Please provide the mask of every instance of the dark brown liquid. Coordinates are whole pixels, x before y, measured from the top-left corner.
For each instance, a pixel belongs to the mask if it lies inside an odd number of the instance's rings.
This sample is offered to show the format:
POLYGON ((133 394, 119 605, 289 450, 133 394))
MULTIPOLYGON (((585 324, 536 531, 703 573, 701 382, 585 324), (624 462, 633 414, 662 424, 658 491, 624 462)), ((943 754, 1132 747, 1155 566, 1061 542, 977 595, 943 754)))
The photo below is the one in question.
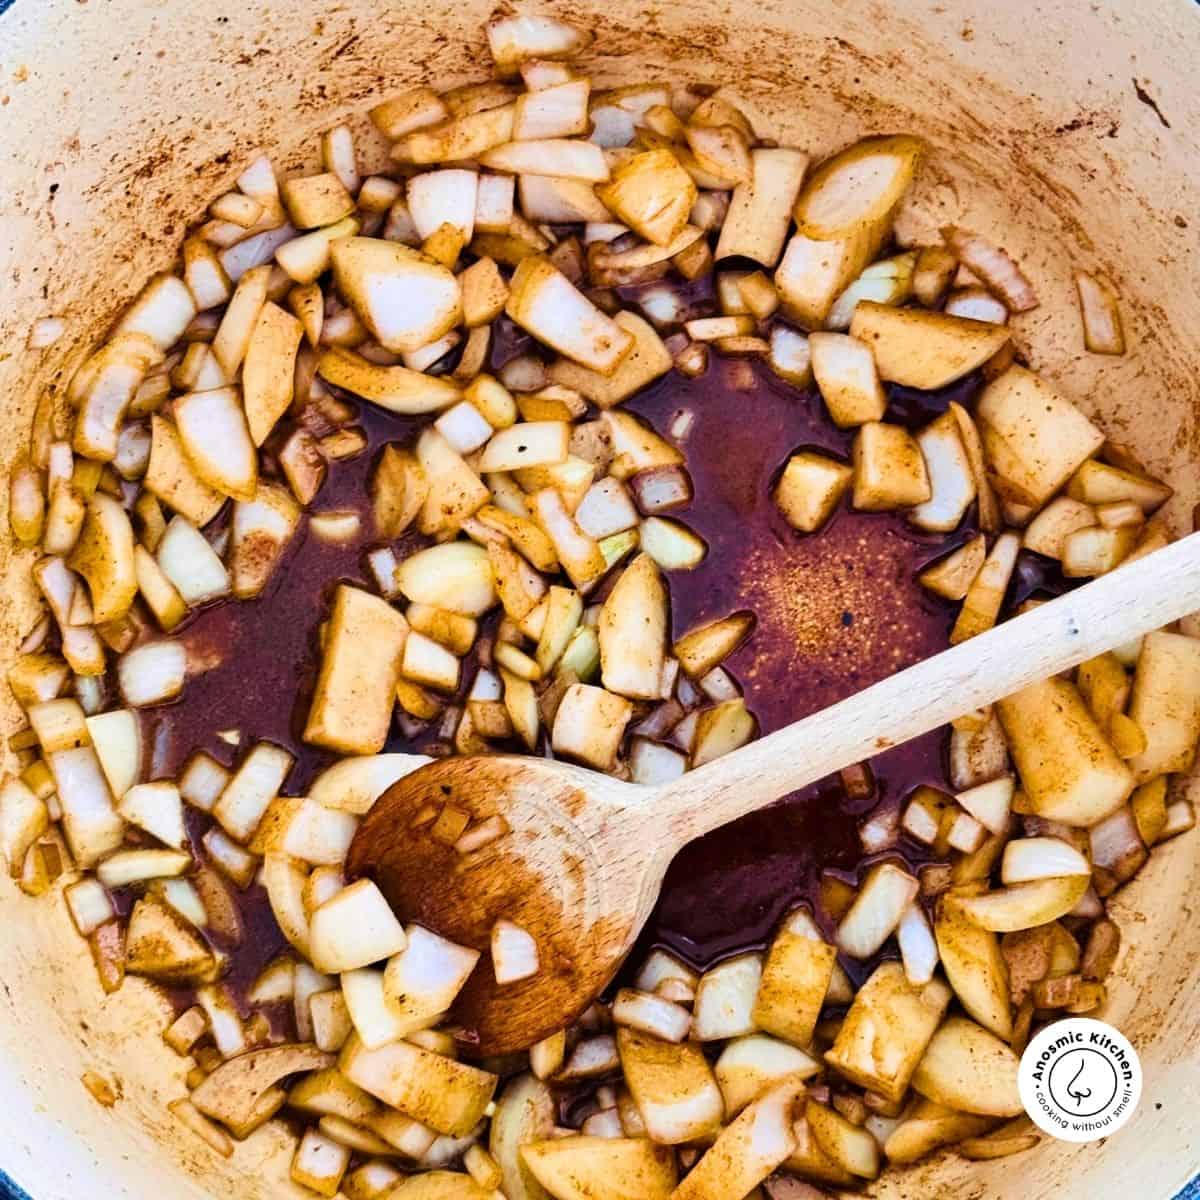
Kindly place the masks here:
POLYGON ((302 794, 315 775, 337 757, 300 740, 319 659, 318 632, 339 581, 368 581, 364 552, 373 544, 367 481, 375 450, 385 442, 411 437, 412 423, 364 405, 363 420, 372 441, 371 450, 352 460, 333 464, 311 511, 357 511, 363 516, 359 537, 345 544, 321 541, 304 523, 261 598, 250 602, 217 604, 196 614, 183 630, 191 652, 210 649, 217 666, 188 681, 182 702, 158 711, 171 730, 158 767, 163 776, 175 775, 192 751, 202 747, 227 764, 233 761, 235 750, 215 736, 219 730, 240 730, 243 748, 260 739, 286 746, 298 759, 288 780, 290 793, 302 794))
MULTIPOLYGON (((771 489, 789 454, 804 447, 848 459, 853 434, 833 427, 817 394, 787 386, 761 366, 753 367, 753 390, 743 390, 748 364, 715 358, 707 376, 690 383, 671 377, 629 405, 663 429, 678 408, 688 407, 696 416, 685 449, 697 496, 691 510, 679 514, 709 542, 709 556, 696 571, 671 576, 674 634, 743 607, 759 618, 754 636, 725 664, 740 682, 765 733, 819 710, 946 647, 955 609, 922 589, 915 577, 923 565, 945 551, 948 538, 917 533, 898 515, 854 513, 845 503, 817 535, 800 535, 788 525, 771 499, 771 489)), ((781 914, 801 900, 812 901, 821 871, 833 870, 852 880, 864 857, 857 825, 877 805, 891 807, 920 783, 946 788, 942 733, 934 733, 882 755, 872 763, 877 789, 872 799, 851 804, 837 779, 805 789, 684 849, 673 865, 642 945, 661 945, 698 967, 767 941, 781 914)))
MULTIPOLYGON (((759 618, 755 634, 726 664, 740 683, 765 733, 810 714, 944 648, 956 608, 928 594, 915 580, 921 567, 973 533, 969 520, 953 535, 914 532, 898 514, 855 514, 845 502, 820 533, 800 536, 786 524, 770 497, 773 484, 791 452, 810 447, 848 460, 852 433, 834 428, 817 394, 787 386, 761 365, 714 357, 707 375, 694 381, 673 373, 626 405, 665 432, 681 408, 695 415, 684 449, 696 499, 679 517, 706 539, 710 552, 698 569, 670 575, 674 635, 738 609, 751 608, 759 618)), ((155 775, 175 775, 193 750, 203 747, 231 766, 254 741, 266 739, 288 747, 297 757, 285 791, 301 795, 332 756, 299 740, 319 659, 317 633, 338 580, 370 580, 364 557, 373 539, 366 483, 376 451, 387 441, 411 442, 416 424, 363 404, 362 421, 371 442, 367 454, 332 466, 313 511, 354 509, 363 515, 361 536, 348 544, 329 544, 306 531, 257 602, 218 605, 193 616, 183 634, 193 649, 209 648, 217 665, 188 683, 184 701, 154 712, 155 775), (214 736, 227 728, 241 731, 240 752, 214 736)), ((868 812, 895 807, 918 784, 946 787, 944 730, 896 748, 874 760, 875 794, 851 804, 837 779, 809 788, 687 847, 674 863, 641 946, 663 945, 700 969, 741 950, 763 946, 782 913, 802 899, 812 902, 823 870, 853 881, 866 861, 857 828, 868 812)), ((245 892, 247 939, 235 955, 231 981, 239 992, 284 944, 260 888, 245 892)), ((971 377, 941 396, 895 389, 889 418, 919 425, 943 409, 950 398, 971 400, 979 381, 971 377)), ((1063 585, 1046 562, 1024 554, 1010 602, 1063 585)), ((528 340, 501 329, 495 362, 529 349, 528 340)), ((421 749, 396 733, 388 750, 421 749)), ((900 851, 915 865, 925 856, 915 844, 900 851)), ((196 813, 193 832, 199 837, 210 819, 196 813)), ((417 544, 407 540, 396 548, 400 556, 417 544)))

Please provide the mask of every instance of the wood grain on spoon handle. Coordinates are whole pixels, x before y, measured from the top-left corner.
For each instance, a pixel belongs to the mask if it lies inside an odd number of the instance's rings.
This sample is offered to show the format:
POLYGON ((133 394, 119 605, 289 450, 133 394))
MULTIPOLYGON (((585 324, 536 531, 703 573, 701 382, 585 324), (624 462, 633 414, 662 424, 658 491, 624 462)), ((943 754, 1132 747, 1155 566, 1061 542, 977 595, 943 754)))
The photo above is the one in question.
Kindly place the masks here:
POLYGON ((655 793, 651 811, 674 848, 857 762, 936 728, 956 718, 1200 609, 1200 533, 1196 533, 888 678, 836 704, 692 772, 655 793))

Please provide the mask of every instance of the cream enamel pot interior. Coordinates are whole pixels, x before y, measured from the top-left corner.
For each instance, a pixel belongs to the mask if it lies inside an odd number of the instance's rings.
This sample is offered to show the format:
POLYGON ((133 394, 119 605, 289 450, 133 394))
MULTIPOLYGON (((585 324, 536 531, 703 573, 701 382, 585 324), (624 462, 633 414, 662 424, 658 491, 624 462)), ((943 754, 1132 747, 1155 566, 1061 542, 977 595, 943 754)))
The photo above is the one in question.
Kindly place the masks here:
MULTIPOLYGON (((545 8, 597 28, 593 71, 603 83, 663 77, 732 82, 775 118, 783 138, 820 155, 866 132, 915 131, 929 137, 935 152, 900 223, 903 237, 930 236, 948 219, 999 235, 1036 283, 1043 305, 1015 322, 1018 340, 1035 364, 1177 489, 1169 515, 1181 530, 1200 496, 1200 290, 1196 282, 1200 192, 1199 10, 1181 0, 1068 0, 987 4, 961 0, 727 0, 720 4, 592 0, 545 8), (1107 270, 1120 288, 1131 353, 1119 360, 1083 354, 1070 272, 1073 265, 1107 270)), ((61 393, 75 363, 150 272, 169 265, 186 223, 228 186, 254 146, 270 148, 283 168, 302 164, 327 128, 408 83, 457 84, 487 71, 482 25, 491 10, 479 0, 402 5, 343 0, 332 6, 283 0, 19 0, 0 17, 0 296, 0 390, 6 421, 5 464, 22 449, 38 395, 61 393), (69 333, 48 352, 24 349, 31 321, 52 314, 66 317, 69 333)), ((72 934, 61 897, 31 900, 0 880, 0 1105, 6 1114, 0 1166, 38 1200, 164 1196, 257 1198, 302 1194, 287 1182, 287 1137, 269 1125, 223 1161, 173 1122, 165 1103, 183 1093, 184 1064, 161 1043, 165 1007, 139 980, 104 1001, 85 946, 72 934), (88 1069, 112 1082, 121 1098, 105 1110, 79 1082, 88 1069)), ((910 1173, 889 1173, 872 1192, 882 1197, 1170 1198, 1200 1167, 1194 1117, 1200 1102, 1200 926, 1194 918, 1198 833, 1165 846, 1115 906, 1126 941, 1108 1013, 1138 1045, 1147 1076, 1143 1104, 1131 1124, 1109 1143, 1076 1148, 1059 1142, 993 1165, 942 1159, 910 1173)), ((8 657, 32 619, 27 557, 3 546, 6 586, 0 633, 8 657)), ((4 734, 19 720, 5 689, 4 734)))

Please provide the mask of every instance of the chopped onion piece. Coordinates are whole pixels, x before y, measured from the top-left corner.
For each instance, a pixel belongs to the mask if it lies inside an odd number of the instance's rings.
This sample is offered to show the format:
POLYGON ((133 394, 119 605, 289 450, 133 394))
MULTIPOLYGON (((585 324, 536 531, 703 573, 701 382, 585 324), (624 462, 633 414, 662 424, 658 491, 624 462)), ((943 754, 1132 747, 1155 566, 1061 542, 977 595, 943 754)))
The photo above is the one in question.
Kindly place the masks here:
POLYGON ((859 837, 864 851, 868 854, 876 854, 893 847, 898 840, 900 829, 900 809, 883 806, 859 827, 859 837))
MULTIPOLYGON (((195 927, 200 928, 215 924, 210 919, 204 902, 196 886, 188 879, 177 877, 161 877, 151 880, 147 890, 162 900, 195 927)), ((240 943, 240 936, 235 940, 240 943)))
POLYGON ((158 566, 178 591, 184 602, 192 608, 228 594, 231 587, 229 575, 223 563, 199 530, 184 517, 177 514, 168 524, 159 542, 156 557, 158 566))
POLYGON ((45 514, 45 498, 40 472, 27 463, 15 466, 10 477, 9 521, 14 534, 22 544, 28 546, 36 544, 42 537, 45 514))
POLYGON ((506 472, 531 467, 563 463, 568 457, 570 428, 566 421, 525 421, 494 433, 486 445, 479 463, 479 469, 484 472, 506 472))
POLYGON ((402 653, 401 672, 404 677, 412 682, 450 693, 457 689, 460 671, 459 659, 434 640, 412 630, 406 637, 402 653))
POLYGON ((475 229, 480 232, 506 234, 511 226, 514 212, 513 204, 515 181, 511 175, 482 175, 478 177, 475 219, 475 229))
MULTIPOLYGON (((1120 882, 1132 876, 1145 861, 1146 851, 1130 806, 1122 806, 1110 815, 1092 826, 1088 832, 1092 866, 1103 869, 1120 882)), ((1065 861, 1070 860, 1076 869, 1060 871, 1059 875, 1075 875, 1087 873, 1078 870, 1078 863, 1065 852, 1075 849, 1064 844, 1065 849, 1054 848, 1065 861)), ((1101 896, 1108 894, 1104 888, 1099 888, 1101 896)))
POLYGON ((71 918, 80 936, 87 937, 102 925, 116 916, 116 911, 108 891, 97 879, 86 877, 65 888, 64 894, 71 918))
POLYGON ((993 834, 1002 834, 1007 830, 1015 783, 1012 776, 1006 775, 959 793, 956 798, 961 806, 993 834))
POLYGON ((1074 278, 1079 300, 1085 345, 1090 352, 1102 354, 1121 355, 1125 353, 1125 340, 1117 296, 1107 281, 1081 271, 1075 271, 1074 278))
POLYGON ((335 279, 339 289, 371 332, 386 349, 399 353, 417 350, 449 332, 461 317, 460 289, 456 278, 443 266, 400 244, 362 237, 346 237, 332 242, 330 249, 335 279))
POLYGON ((445 224, 461 232, 464 244, 473 237, 478 197, 478 172, 460 169, 429 171, 408 180, 406 196, 409 210, 418 234, 423 242, 445 224))
POLYGON ((117 852, 104 860, 97 866, 97 876, 100 882, 109 888, 118 888, 145 881, 183 874, 193 862, 190 855, 180 851, 160 849, 135 849, 117 852))
POLYGON ((347 544, 357 539, 361 526, 361 519, 358 513, 353 511, 332 511, 313 515, 309 522, 309 527, 313 535, 323 542, 347 544))
POLYGON ((546 369, 544 363, 533 355, 523 354, 507 361, 499 372, 499 377, 504 386, 514 392, 536 392, 547 385, 546 369))
POLYGON ((390 959, 384 973, 384 990, 392 1010, 406 1033, 435 1024, 441 1014, 448 1010, 477 963, 480 954, 475 950, 455 944, 417 925, 409 925, 406 930, 407 944, 401 952, 390 959))
POLYGON ((945 315, 998 325, 1006 324, 1008 317, 1008 311, 1004 304, 984 289, 976 287, 956 290, 948 298, 943 310, 945 315))
POLYGON ((1090 875, 1091 867, 1084 855, 1066 841, 1053 837, 1032 837, 1010 841, 1005 847, 1001 871, 1002 881, 1007 885, 1048 878, 1076 875, 1090 875))
POLYGON ((556 60, 574 57, 586 49, 592 39, 592 34, 549 16, 521 15, 501 18, 489 22, 486 28, 488 44, 498 70, 503 75, 511 75, 523 63, 532 59, 556 60))
MULTIPOLYGON (((799 150, 784 148, 763 148, 750 151, 751 177, 737 186, 728 205, 728 213, 716 212, 713 226, 721 229, 716 252, 717 259, 738 256, 750 258, 767 267, 774 267, 779 259, 786 237, 791 215, 807 165, 807 156, 799 150)), ((692 220, 710 228, 693 211, 692 220)))
POLYGON ((754 317, 746 315, 711 317, 692 320, 685 323, 684 330, 693 340, 705 342, 751 334, 755 327, 754 317))
POLYGON ((980 236, 960 227, 946 226, 941 231, 944 240, 949 248, 966 267, 982 280, 989 290, 999 296, 1011 312, 1024 312, 1037 306, 1038 299, 1033 287, 1010 256, 1002 249, 995 246, 980 236))
POLYGON ((418 129, 441 122, 449 116, 449 112, 441 98, 429 86, 420 86, 408 90, 372 108, 369 113, 371 121, 384 137, 394 141, 418 129))
POLYGON ((125 313, 117 327, 117 334, 138 334, 147 336, 164 354, 174 345, 196 313, 196 305, 186 285, 178 277, 165 273, 153 277, 125 313))
POLYGON ((826 329, 845 330, 850 328, 858 304, 865 301, 888 306, 902 304, 910 297, 917 253, 911 251, 892 258, 871 264, 836 300, 826 320, 826 329))
POLYGON ((575 587, 586 587, 603 574, 607 565, 595 539, 584 533, 566 506, 560 493, 552 488, 543 488, 530 497, 531 508, 535 519, 552 543, 559 560, 575 587))
POLYGON ((698 194, 697 188, 675 152, 662 148, 633 155, 614 170, 611 181, 599 187, 597 193, 602 202, 623 222, 649 241, 659 245, 669 245, 685 227, 698 194))
POLYGON ((230 775, 228 770, 205 752, 200 751, 190 757, 179 780, 180 793, 185 802, 203 811, 210 811, 227 785, 230 775))
POLYGON ((867 958, 874 954, 896 929, 907 908, 919 893, 919 882, 905 871, 889 863, 883 863, 871 870, 838 928, 837 940, 844 953, 857 958, 867 958))
POLYGON ((946 838, 947 846, 966 854, 973 853, 982 844, 986 837, 986 831, 983 825, 969 813, 964 811, 954 815, 946 838))
POLYGON ((660 328, 680 325, 688 309, 687 301, 670 287, 665 285, 642 292, 638 299, 638 303, 642 310, 653 323, 660 328))
POLYGON ((360 176, 357 167, 352 130, 346 125, 340 125, 323 134, 321 140, 322 161, 326 170, 336 176, 344 189, 351 195, 359 190, 360 176))
POLYGON ((290 1177, 292 1181, 321 1195, 332 1196, 338 1191, 354 1150, 309 1127, 305 1132, 296 1149, 290 1165, 290 1177))
POLYGON ((585 245, 590 245, 594 242, 601 242, 605 243, 615 241, 630 232, 627 225, 605 221, 603 222, 587 222, 583 240, 585 245))
POLYGON ((254 853, 279 852, 316 866, 340 866, 345 858, 359 822, 353 814, 324 806, 309 799, 286 797, 278 797, 271 802, 256 831, 252 847, 254 853))
POLYGON ((379 889, 372 881, 363 879, 343 889, 312 914, 310 938, 310 953, 313 964, 318 970, 332 973, 350 971, 389 958, 403 950, 407 942, 406 935, 379 889))
POLYGON ((182 798, 176 785, 172 781, 160 780, 150 783, 137 784, 123 793, 118 803, 118 810, 126 820, 146 831, 166 845, 181 851, 187 849, 187 835, 185 830, 182 798))
POLYGON ((630 771, 633 782, 650 786, 666 783, 678 778, 687 771, 687 757, 676 750, 644 737, 637 737, 632 741, 629 754, 630 771))
POLYGON ((529 1052, 531 1069, 538 1079, 547 1079, 556 1075, 562 1066, 565 1057, 566 1035, 564 1031, 549 1036, 531 1047, 529 1052))
POLYGON ((531 257, 523 260, 513 276, 506 312, 517 324, 554 349, 588 368, 610 375, 633 346, 633 337, 598 309, 546 258, 531 257))
POLYGON ((755 1024, 752 1014, 762 975, 763 960, 759 954, 743 954, 724 962, 704 973, 698 981, 693 1012, 692 1037, 700 1042, 722 1040, 754 1032, 755 1024))
POLYGON ((481 164, 490 169, 514 174, 549 176, 591 183, 603 183, 610 179, 610 171, 601 148, 588 141, 560 138, 549 138, 540 140, 515 141, 489 149, 479 157, 481 164))
POLYGON ((1068 876, 1027 882, 979 895, 961 896, 959 901, 966 915, 981 928, 997 932, 1010 932, 1032 928, 1057 920, 1072 911, 1087 891, 1089 884, 1086 876, 1068 876))
POLYGON ((163 1039, 169 1047, 181 1056, 187 1056, 195 1045, 208 1031, 208 1016, 200 1005, 193 1005, 174 1020, 163 1033, 163 1039))
POLYGON ((209 205, 209 212, 215 219, 238 225, 245 229, 250 229, 257 224, 264 213, 264 205, 245 192, 231 191, 219 197, 209 205))
POLYGON ((672 465, 653 467, 632 476, 628 482, 641 512, 647 516, 686 506, 692 501, 694 493, 691 477, 683 466, 672 465))
POLYGON ((641 548, 664 570, 689 570, 699 565, 707 555, 708 545, 697 535, 681 523, 668 518, 652 516, 642 522, 640 529, 641 548))
POLYGON ((703 238, 703 231, 694 226, 687 225, 666 245, 644 244, 627 249, 615 250, 604 244, 597 245, 588 255, 589 269, 594 278, 607 272, 638 271, 655 266, 680 254, 703 238))
MULTIPOLYGON (((212 979, 222 966, 189 922, 174 908, 148 893, 136 901, 128 919, 124 966, 130 973, 142 975, 167 984, 191 984, 212 979)), ((129 875, 145 876, 151 872, 136 870, 136 863, 129 863, 129 875)), ((124 870, 113 867, 114 879, 121 879, 124 870)), ((178 859, 187 860, 188 856, 167 851, 178 859)), ((229 1026, 222 1026, 221 1034, 229 1031, 229 1026)), ((218 1048, 224 1050, 225 1045, 218 1040, 218 1048)), ((239 1021, 235 1029, 241 1031, 239 1021)))
POLYGON ((143 644, 123 654, 117 664, 118 684, 123 700, 134 708, 156 705, 173 699, 182 692, 187 670, 187 653, 182 641, 165 640, 143 644))
POLYGON ((214 826, 207 831, 202 840, 203 847, 216 868, 240 888, 248 887, 253 880, 258 869, 259 859, 227 835, 224 830, 214 826))
POLYGON ((934 420, 917 434, 917 442, 924 460, 931 490, 930 499, 912 509, 908 515, 909 521, 923 529, 948 532, 957 528, 976 494, 976 486, 969 457, 962 441, 957 420, 952 414, 946 413, 934 420))
POLYGON ((515 104, 502 104, 496 107, 459 116, 447 122, 410 133, 393 147, 392 157, 398 161, 417 163, 461 162, 477 158, 488 150, 511 141, 515 104))
MULTIPOLYGON (((111 461, 116 451, 120 429, 128 409, 148 370, 161 361, 163 352, 150 333, 130 331, 118 334, 85 362, 72 379, 69 391, 80 407, 75 422, 73 444, 75 451, 97 461, 111 461)), ((50 494, 53 501, 55 489, 51 472, 50 494)))
POLYGON ((737 699, 742 693, 731 675, 720 666, 715 666, 697 680, 701 689, 709 699, 717 703, 737 699))
POLYGON ((694 989, 700 978, 699 973, 686 966, 672 955, 662 950, 653 950, 640 968, 635 979, 635 986, 643 992, 656 992, 665 980, 676 980, 682 982, 694 989))
POLYGON ((493 927, 491 937, 491 951, 494 974, 498 986, 513 983, 533 976, 539 970, 539 955, 536 941, 528 932, 518 925, 506 919, 499 919, 493 927))
POLYGON ((268 807, 280 790, 294 761, 293 757, 287 750, 268 742, 258 742, 249 753, 220 795, 213 808, 213 813, 220 824, 232 837, 247 841, 253 836, 268 807))
POLYGON ((556 1082, 564 1083, 592 1079, 610 1074, 621 1066, 615 1041, 611 1036, 602 1035, 583 1039, 577 1044, 556 1078, 556 1082))
POLYGON ((695 413, 690 409, 681 409, 674 415, 668 431, 671 439, 677 443, 681 443, 686 441, 695 423, 695 413))
POLYGON ((882 421, 887 405, 870 345, 849 335, 830 332, 816 332, 808 338, 813 373, 825 404, 834 423, 843 428, 882 421))
POLYGON ((389 547, 381 547, 370 552, 367 556, 367 561, 381 595, 388 599, 393 599, 400 594, 395 578, 398 564, 394 551, 389 547))
POLYGON ((669 1042, 681 1042, 687 1036, 691 1023, 691 1016, 684 1007, 655 995, 624 987, 617 994, 612 1005, 612 1018, 615 1024, 636 1029, 669 1042))
POLYGON ((906 975, 910 984, 917 988, 923 986, 931 980, 939 962, 939 952, 931 928, 919 901, 914 900, 909 905, 901 919, 897 931, 897 938, 906 975))
POLYGON ((635 527, 639 521, 638 512, 621 480, 608 476, 592 485, 584 496, 575 513, 575 519, 581 530, 592 538, 599 540, 635 527))

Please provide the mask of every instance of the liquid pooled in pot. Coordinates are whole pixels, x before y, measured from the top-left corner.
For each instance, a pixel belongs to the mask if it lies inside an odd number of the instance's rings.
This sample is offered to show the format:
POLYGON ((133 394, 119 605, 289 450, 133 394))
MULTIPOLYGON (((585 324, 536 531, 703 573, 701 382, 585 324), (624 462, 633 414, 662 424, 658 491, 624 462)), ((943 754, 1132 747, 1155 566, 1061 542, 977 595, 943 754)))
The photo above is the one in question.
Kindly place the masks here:
MULTIPOLYGON (((764 734, 800 719, 945 648, 957 609, 919 586, 920 569, 974 535, 970 520, 949 535, 921 533, 896 514, 856 513, 844 503, 818 534, 802 536, 791 529, 770 499, 773 486, 790 453, 809 448, 848 459, 853 433, 832 425, 816 390, 791 387, 760 366, 716 358, 704 376, 690 380, 671 374, 626 405, 664 432, 682 408, 695 414, 684 448, 696 498, 677 514, 708 542, 709 552, 699 568, 670 574, 673 636, 742 608, 757 614, 756 632, 725 664, 740 684, 764 734)), ((364 557, 374 540, 366 481, 382 444, 413 440, 418 423, 364 405, 361 417, 371 448, 355 459, 333 465, 318 508, 362 514, 362 536, 347 543, 329 543, 310 535, 290 551, 263 598, 246 605, 217 605, 192 617, 183 634, 191 646, 209 647, 216 666, 190 682, 186 702, 155 711, 160 774, 174 778, 195 749, 204 749, 232 767, 239 756, 214 731, 238 729, 246 746, 263 739, 286 747, 297 757, 285 790, 298 795, 336 757, 301 740, 319 657, 318 628, 337 582, 366 581, 364 557)), ((784 913, 800 902, 817 904, 820 876, 829 871, 853 883, 867 860, 857 830, 867 815, 896 807, 919 785, 950 791, 944 758, 947 731, 936 731, 887 752, 871 763, 876 788, 869 800, 850 801, 837 778, 814 785, 689 846, 675 860, 640 945, 665 947, 700 970, 743 950, 761 948, 784 913)), ((260 887, 242 895, 251 936, 235 951, 230 982, 247 984, 284 944, 260 887)), ((939 395, 896 388, 890 416, 914 427, 943 410, 950 399, 969 400, 981 383, 973 377, 939 395)), ((1036 591, 1057 592, 1066 582, 1028 557, 1014 604, 1036 591)), ((423 753, 428 738, 406 738, 394 729, 385 750, 423 753)), ((516 339, 498 344, 496 367, 526 345, 516 339)), ((902 853, 914 867, 926 859, 919 843, 908 843, 902 853)), ((201 834, 210 820, 193 812, 193 829, 201 834)))

